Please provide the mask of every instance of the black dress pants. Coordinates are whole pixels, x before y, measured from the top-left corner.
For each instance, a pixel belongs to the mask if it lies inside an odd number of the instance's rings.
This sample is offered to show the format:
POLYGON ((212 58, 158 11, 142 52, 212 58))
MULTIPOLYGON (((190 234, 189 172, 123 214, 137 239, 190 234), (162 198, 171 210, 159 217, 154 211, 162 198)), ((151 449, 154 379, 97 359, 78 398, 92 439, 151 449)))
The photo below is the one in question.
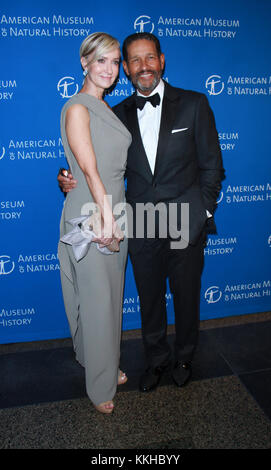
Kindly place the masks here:
POLYGON ((143 342, 148 366, 155 367, 167 364, 171 358, 171 352, 167 340, 167 321, 166 300, 167 278, 169 282, 170 290, 173 296, 176 335, 175 342, 175 359, 187 362, 191 361, 198 341, 201 276, 203 267, 205 235, 202 235, 196 245, 189 245, 184 249, 170 249, 170 239, 146 239, 142 249, 137 253, 130 255, 140 302, 141 312, 143 342))

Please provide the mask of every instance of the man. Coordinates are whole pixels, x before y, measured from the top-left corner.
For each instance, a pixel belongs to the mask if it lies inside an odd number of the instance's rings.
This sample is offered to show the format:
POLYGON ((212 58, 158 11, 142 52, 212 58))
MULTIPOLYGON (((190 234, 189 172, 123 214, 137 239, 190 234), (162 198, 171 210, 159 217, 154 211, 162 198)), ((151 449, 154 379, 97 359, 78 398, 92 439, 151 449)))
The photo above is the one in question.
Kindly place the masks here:
MULTIPOLYGON (((155 205, 163 203, 167 209, 167 235, 160 236, 161 225, 165 224, 165 218, 159 219, 155 211, 154 237, 149 238, 145 230, 142 238, 129 238, 129 252, 141 306, 142 334, 147 363, 147 368, 140 380, 140 390, 146 392, 156 388, 163 373, 170 365, 171 351, 167 342, 166 283, 168 278, 173 297, 175 316, 175 358, 172 376, 177 386, 183 386, 191 376, 191 363, 197 343, 198 335, 200 292, 205 237, 208 232, 216 233, 213 217, 223 175, 222 160, 214 118, 205 95, 172 87, 161 79, 165 63, 165 57, 161 52, 159 40, 151 33, 136 33, 125 39, 123 46, 123 67, 136 89, 136 93, 113 108, 116 114, 132 133, 132 143, 129 149, 126 174, 127 182, 127 201, 133 209, 134 234, 141 221, 135 216, 138 205, 150 203, 155 205), (172 227, 169 216, 171 207, 177 208, 177 223, 172 227), (154 96, 155 103, 141 101, 154 96), (186 230, 177 231, 180 224, 185 226, 186 230), (172 242, 177 236, 177 241, 173 246, 172 242)), ((63 190, 72 187, 68 179, 57 177, 63 190)))

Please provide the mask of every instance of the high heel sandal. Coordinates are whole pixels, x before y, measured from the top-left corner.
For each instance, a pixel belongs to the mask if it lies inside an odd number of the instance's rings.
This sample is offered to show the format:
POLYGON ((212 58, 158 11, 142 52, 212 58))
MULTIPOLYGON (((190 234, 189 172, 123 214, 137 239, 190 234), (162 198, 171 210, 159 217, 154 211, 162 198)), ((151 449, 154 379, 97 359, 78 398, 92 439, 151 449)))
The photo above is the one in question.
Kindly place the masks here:
POLYGON ((114 405, 112 401, 106 401, 108 402, 104 402, 98 405, 94 405, 95 409, 100 412, 106 414, 110 414, 112 413, 114 409, 114 405))
POLYGON ((125 373, 126 372, 124 372, 120 370, 119 369, 118 381, 118 385, 121 385, 127 382, 128 379, 125 373))
MULTIPOLYGON (((108 402, 104 402, 98 405, 94 405, 95 409, 100 412, 106 414, 110 414, 112 413, 114 409, 114 405, 112 401, 106 401, 108 402)), ((123 371, 119 370, 118 379, 118 385, 121 385, 127 382, 128 379, 126 375, 123 371)))

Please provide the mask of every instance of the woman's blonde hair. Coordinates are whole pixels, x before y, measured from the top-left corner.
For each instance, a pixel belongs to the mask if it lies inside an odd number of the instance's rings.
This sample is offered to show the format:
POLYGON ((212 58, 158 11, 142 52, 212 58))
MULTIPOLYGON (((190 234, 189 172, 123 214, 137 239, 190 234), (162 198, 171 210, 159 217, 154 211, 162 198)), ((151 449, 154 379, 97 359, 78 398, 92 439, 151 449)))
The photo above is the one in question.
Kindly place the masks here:
POLYGON ((90 56, 90 63, 94 62, 105 54, 116 48, 120 48, 120 44, 118 40, 110 35, 106 33, 100 32, 96 32, 86 37, 82 43, 80 49, 80 58, 90 56))

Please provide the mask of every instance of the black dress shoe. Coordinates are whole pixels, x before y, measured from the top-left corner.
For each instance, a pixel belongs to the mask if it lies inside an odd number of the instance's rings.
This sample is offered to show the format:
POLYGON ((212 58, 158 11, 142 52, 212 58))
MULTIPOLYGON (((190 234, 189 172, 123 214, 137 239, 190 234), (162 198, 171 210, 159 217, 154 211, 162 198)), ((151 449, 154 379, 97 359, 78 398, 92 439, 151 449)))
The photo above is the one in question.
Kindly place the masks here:
POLYGON ((181 387, 185 385, 188 381, 191 375, 192 370, 191 369, 191 365, 188 363, 177 361, 174 368, 172 372, 172 377, 175 383, 178 387, 181 387))
POLYGON ((160 381, 161 377, 168 367, 168 365, 164 365, 166 366, 161 366, 154 368, 152 367, 148 367, 143 375, 142 375, 140 379, 139 386, 140 391, 144 392, 148 392, 155 389, 158 385, 160 381))

